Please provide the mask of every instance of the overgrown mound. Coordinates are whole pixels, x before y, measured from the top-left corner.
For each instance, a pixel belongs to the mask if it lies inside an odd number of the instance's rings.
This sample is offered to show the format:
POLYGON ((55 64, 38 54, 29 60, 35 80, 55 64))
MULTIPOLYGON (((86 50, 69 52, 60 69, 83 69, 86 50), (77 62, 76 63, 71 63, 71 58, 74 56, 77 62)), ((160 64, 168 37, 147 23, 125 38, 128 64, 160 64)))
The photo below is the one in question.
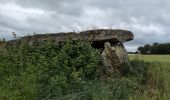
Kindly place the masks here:
POLYGON ((91 43, 81 41, 74 43, 72 41, 68 41, 64 44, 57 44, 50 40, 46 42, 35 42, 30 45, 26 43, 18 43, 18 47, 13 47, 7 44, 2 48, 0 50, 0 99, 15 100, 21 100, 25 99, 32 100, 47 100, 51 99, 70 100, 114 100, 112 99, 121 100, 128 99, 138 94, 142 93, 143 87, 147 84, 148 76, 148 64, 142 61, 131 61, 129 64, 123 65, 122 69, 117 70, 111 75, 103 78, 104 74, 104 70, 103 66, 101 62, 100 53, 101 51, 91 47, 91 43))

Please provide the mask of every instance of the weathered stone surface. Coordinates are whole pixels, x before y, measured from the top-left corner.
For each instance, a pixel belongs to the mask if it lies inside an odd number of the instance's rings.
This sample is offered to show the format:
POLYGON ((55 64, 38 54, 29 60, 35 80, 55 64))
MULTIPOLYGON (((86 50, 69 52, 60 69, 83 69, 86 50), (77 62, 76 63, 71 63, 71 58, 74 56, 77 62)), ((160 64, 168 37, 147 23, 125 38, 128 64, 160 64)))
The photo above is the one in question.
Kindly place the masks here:
POLYGON ((108 42, 105 42, 104 46, 104 50, 102 51, 101 56, 104 67, 105 72, 107 75, 112 74, 114 70, 119 70, 122 64, 124 64, 128 62, 128 56, 126 51, 123 45, 121 44, 112 45, 108 42))
MULTIPOLYGON (((132 32, 125 30, 120 30, 116 29, 118 30, 110 29, 99 29, 95 30, 92 30, 84 31, 77 33, 73 32, 61 33, 54 33, 42 34, 38 34, 30 36, 21 37, 20 39, 21 41, 25 41, 25 40, 29 42, 30 43, 35 40, 39 41, 43 41, 48 39, 49 38, 50 38, 56 41, 57 42, 64 42, 68 40, 68 37, 71 37, 73 41, 82 40, 89 41, 93 42, 93 47, 99 48, 103 48, 105 42, 110 42, 113 46, 113 44, 122 43, 128 41, 133 40, 133 36, 132 32)), ((8 41, 12 44, 14 44, 18 41, 14 40, 8 41)))
POLYGON ((110 43, 108 42, 107 41, 104 45, 105 50, 104 48, 103 52, 102 50, 101 57, 104 67, 105 73, 107 74, 111 74, 113 70, 114 62, 115 59, 112 57, 115 56, 115 50, 113 50, 110 43))

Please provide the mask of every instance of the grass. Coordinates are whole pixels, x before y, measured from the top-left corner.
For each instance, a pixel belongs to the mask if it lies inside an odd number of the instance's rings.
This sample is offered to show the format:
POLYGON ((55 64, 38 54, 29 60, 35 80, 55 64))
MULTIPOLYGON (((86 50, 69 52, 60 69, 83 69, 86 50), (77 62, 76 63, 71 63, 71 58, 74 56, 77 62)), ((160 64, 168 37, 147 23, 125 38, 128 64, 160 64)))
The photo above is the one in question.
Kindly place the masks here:
POLYGON ((132 60, 134 59, 143 60, 147 62, 157 62, 166 63, 170 63, 170 55, 145 55, 135 54, 131 54, 133 55, 129 55, 129 59, 132 60))
POLYGON ((143 94, 139 96, 137 96, 131 100, 135 100, 140 98, 140 100, 170 100, 170 55, 143 55, 135 54, 133 55, 129 55, 129 59, 132 60, 136 59, 141 60, 145 60, 143 61, 149 62, 149 71, 150 75, 149 76, 149 81, 147 82, 148 86, 145 90, 143 94))

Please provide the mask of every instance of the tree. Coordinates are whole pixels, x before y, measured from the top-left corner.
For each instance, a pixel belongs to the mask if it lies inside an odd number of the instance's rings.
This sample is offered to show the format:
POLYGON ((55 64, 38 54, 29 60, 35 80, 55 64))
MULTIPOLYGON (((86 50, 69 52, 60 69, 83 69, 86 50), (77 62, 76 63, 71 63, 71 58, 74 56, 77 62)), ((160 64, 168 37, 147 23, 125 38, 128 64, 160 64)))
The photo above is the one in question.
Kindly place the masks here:
POLYGON ((163 44, 158 43, 154 43, 151 45, 147 44, 142 47, 143 46, 138 47, 137 51, 138 49, 141 53, 142 54, 170 54, 170 43, 161 43, 163 44))
POLYGON ((150 54, 151 50, 151 46, 148 44, 147 43, 144 47, 144 50, 145 54, 150 54))
POLYGON ((141 54, 144 54, 145 53, 144 48, 145 47, 140 46, 140 48, 139 46, 137 50, 140 51, 141 54))

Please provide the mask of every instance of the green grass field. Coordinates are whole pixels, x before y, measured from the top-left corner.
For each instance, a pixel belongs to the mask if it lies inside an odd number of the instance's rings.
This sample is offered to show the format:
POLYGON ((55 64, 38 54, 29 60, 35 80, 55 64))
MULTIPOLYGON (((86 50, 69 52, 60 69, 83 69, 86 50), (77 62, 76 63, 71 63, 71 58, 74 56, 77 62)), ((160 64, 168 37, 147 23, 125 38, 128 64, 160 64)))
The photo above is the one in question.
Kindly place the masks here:
POLYGON ((149 84, 151 88, 152 89, 146 89, 146 93, 142 94, 142 96, 138 97, 142 99, 141 100, 170 100, 170 55, 143 55, 136 54, 132 55, 129 55, 129 59, 132 60, 136 59, 139 60, 145 60, 143 61, 151 63, 149 65, 149 67, 150 71, 148 72, 152 73, 149 80, 149 84), (152 96, 152 98, 151 99, 148 95, 152 96), (153 91, 151 93, 147 92, 149 91, 153 91))
POLYGON ((166 63, 170 63, 170 55, 145 55, 135 54, 131 54, 133 55, 129 55, 129 59, 132 60, 136 59, 141 60, 143 60, 149 62, 159 62, 166 63))

